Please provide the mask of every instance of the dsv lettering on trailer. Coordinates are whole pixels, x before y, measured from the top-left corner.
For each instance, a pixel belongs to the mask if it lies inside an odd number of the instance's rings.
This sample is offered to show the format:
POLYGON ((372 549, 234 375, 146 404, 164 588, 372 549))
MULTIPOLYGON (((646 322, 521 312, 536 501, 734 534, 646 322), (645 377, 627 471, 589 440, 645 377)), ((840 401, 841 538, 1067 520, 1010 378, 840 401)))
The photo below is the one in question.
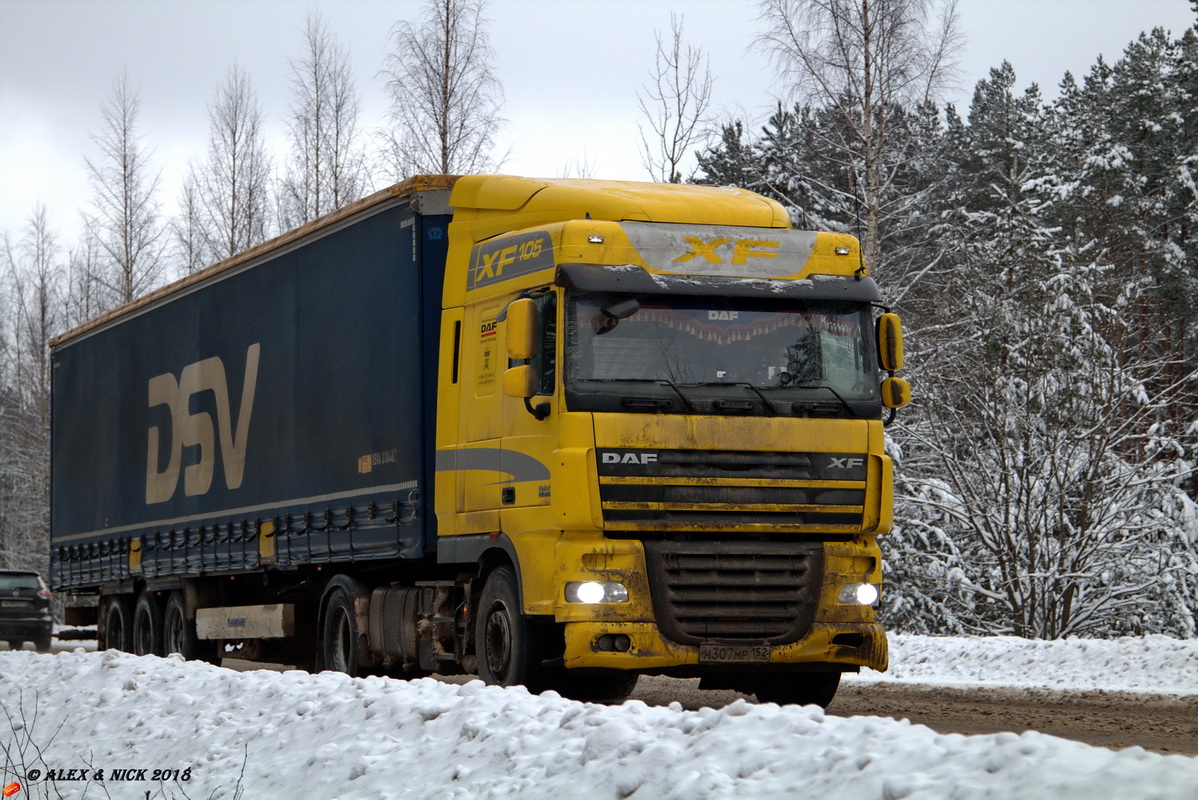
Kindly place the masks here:
POLYGON ((164 435, 157 424, 148 428, 146 480, 146 504, 168 502, 175 494, 182 470, 185 496, 204 495, 211 488, 216 462, 216 436, 218 431, 226 487, 231 490, 239 488, 243 480, 246 449, 258 374, 260 343, 253 343, 247 348, 239 410, 235 424, 232 417, 225 365, 219 357, 212 357, 187 365, 177 377, 169 371, 148 380, 148 408, 166 405, 170 412, 169 455, 164 469, 160 464, 160 442, 164 435), (208 411, 190 412, 191 397, 211 391, 215 398, 216 421, 208 411), (181 469, 183 448, 199 446, 199 460, 181 469))

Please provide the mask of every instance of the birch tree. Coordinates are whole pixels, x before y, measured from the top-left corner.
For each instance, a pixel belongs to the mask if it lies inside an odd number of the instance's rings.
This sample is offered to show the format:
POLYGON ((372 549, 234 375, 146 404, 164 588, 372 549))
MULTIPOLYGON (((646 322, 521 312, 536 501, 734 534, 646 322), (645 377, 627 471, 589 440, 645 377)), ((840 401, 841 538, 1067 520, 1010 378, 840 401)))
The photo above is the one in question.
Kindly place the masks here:
POLYGON ((163 251, 167 240, 157 197, 160 179, 150 162, 152 152, 147 149, 138 131, 139 95, 130 87, 127 75, 122 74, 115 82, 102 108, 102 127, 91 139, 101 152, 99 156, 86 162, 93 189, 92 210, 84 215, 88 231, 102 251, 104 263, 96 277, 108 290, 110 306, 126 303, 157 286, 163 277, 164 265, 163 251))
POLYGON ((282 228, 291 228, 337 208, 359 197, 365 189, 365 163, 358 130, 359 102, 352 78, 348 50, 337 42, 324 18, 312 12, 307 18, 304 34, 304 51, 301 57, 290 62, 290 81, 291 97, 289 127, 290 149, 278 192, 282 228))
POLYGON ((656 45, 656 60, 650 83, 637 92, 638 105, 649 131, 638 122, 642 148, 642 163, 653 179, 661 182, 680 183, 683 179, 679 168, 693 146, 699 141, 710 102, 713 82, 707 57, 701 48, 683 44, 683 19, 671 13, 671 31, 668 44, 660 31, 655 31, 656 45))
POLYGON ((63 304, 64 330, 77 326, 99 315, 110 308, 107 289, 100 277, 105 253, 93 232, 85 228, 75 246, 69 251, 66 270, 66 296, 63 304))
POLYGON ((270 167, 263 140, 263 115, 246 73, 235 63, 208 108, 209 130, 207 163, 199 170, 194 165, 189 176, 197 188, 201 205, 200 229, 210 260, 223 260, 267 239, 270 167))
POLYGON ((825 144, 848 169, 850 180, 843 185, 823 187, 824 191, 844 196, 843 202, 860 206, 862 245, 866 263, 880 273, 892 268, 880 251, 882 216, 897 169, 907 158, 894 144, 902 111, 934 100, 952 76, 959 41, 954 0, 762 0, 759 15, 766 30, 757 41, 770 52, 794 96, 806 104, 830 109, 840 121, 825 144))
POLYGON ((491 63, 493 56, 486 29, 485 0, 428 0, 419 22, 401 21, 392 30, 393 51, 387 56, 386 84, 391 100, 392 128, 384 136, 385 157, 396 180, 420 173, 446 174, 480 172, 493 165, 494 133, 501 123, 500 110, 502 90, 491 63))
POLYGON ((204 199, 198 186, 199 180, 194 164, 184 180, 178 202, 179 210, 177 217, 171 223, 170 227, 175 260, 184 275, 199 271, 211 263, 211 254, 206 228, 206 223, 204 199))

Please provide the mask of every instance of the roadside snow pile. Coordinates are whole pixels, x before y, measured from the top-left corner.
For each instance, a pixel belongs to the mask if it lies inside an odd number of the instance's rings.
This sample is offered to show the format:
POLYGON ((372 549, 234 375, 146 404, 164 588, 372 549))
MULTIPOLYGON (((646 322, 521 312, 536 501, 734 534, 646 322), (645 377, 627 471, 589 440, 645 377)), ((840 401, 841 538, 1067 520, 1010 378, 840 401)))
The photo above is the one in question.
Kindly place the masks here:
POLYGON ((1154 755, 1137 748, 1115 752, 1036 733, 971 736, 937 734, 929 728, 877 717, 829 717, 817 708, 734 703, 720 710, 651 707, 637 701, 610 708, 471 682, 464 685, 296 672, 234 672, 208 665, 110 652, 100 653, 0 653, 0 740, 6 756, 4 783, 20 779, 29 797, 141 797, 147 790, 162 798, 412 798, 660 799, 833 797, 845 799, 1038 798, 1093 800, 1104 798, 1190 799, 1198 782, 1198 758, 1154 755), (83 780, 65 781, 66 770, 87 770, 83 780), (154 780, 155 769, 171 771, 166 781, 154 780), (130 777, 115 770, 146 770, 130 777), (40 781, 27 780, 36 768, 40 781))
POLYGON ((866 681, 897 681, 910 683, 1027 686, 1082 690, 1095 689, 1114 691, 1190 695, 1198 694, 1198 640, 1180 640, 1161 636, 1131 637, 1111 640, 1071 639, 1051 641, 1021 639, 1014 637, 939 637, 890 634, 890 669, 885 673, 866 670, 850 679, 866 681))

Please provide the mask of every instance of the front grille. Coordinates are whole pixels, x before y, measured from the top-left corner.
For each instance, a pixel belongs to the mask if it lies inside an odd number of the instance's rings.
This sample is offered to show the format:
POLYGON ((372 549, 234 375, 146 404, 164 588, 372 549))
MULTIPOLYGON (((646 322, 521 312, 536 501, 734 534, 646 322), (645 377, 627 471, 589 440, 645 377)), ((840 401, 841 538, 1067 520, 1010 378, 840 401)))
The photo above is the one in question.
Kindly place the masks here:
POLYGON ((796 641, 806 634, 814 616, 823 569, 823 548, 820 542, 665 540, 644 540, 654 607, 659 626, 668 638, 680 644, 697 644, 707 641, 755 641, 780 644, 796 641))
POLYGON ((845 532, 858 530, 862 524, 865 498, 866 458, 859 454, 802 453, 747 451, 597 449, 600 496, 604 521, 623 528, 638 530, 664 530, 681 526, 708 529, 739 527, 845 532))

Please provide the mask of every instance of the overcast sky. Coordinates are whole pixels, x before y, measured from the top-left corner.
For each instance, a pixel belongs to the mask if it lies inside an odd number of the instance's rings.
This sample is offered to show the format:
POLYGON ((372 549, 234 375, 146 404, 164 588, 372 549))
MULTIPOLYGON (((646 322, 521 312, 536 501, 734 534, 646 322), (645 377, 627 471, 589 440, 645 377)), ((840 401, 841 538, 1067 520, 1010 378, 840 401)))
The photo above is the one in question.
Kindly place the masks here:
MULTIPOLYGON (((141 97, 140 129, 162 175, 161 199, 170 212, 189 159, 203 159, 207 130, 206 107, 234 61, 247 71, 268 120, 268 136, 284 141, 288 60, 302 55, 302 30, 307 9, 319 9, 337 38, 350 49, 363 109, 362 127, 371 129, 385 122, 386 101, 381 78, 393 23, 418 16, 421 0, 0 0, 0 228, 16 233, 39 200, 47 205, 52 223, 68 246, 74 238, 79 211, 92 196, 83 159, 97 155, 89 136, 100 129, 100 105, 123 69, 141 97)), ((751 44, 760 29, 754 0, 491 0, 488 11, 497 71, 504 88, 506 124, 497 138, 508 157, 501 170, 531 176, 559 176, 582 162, 595 177, 647 179, 639 157, 637 90, 643 86, 654 63, 654 29, 669 31, 670 10, 683 14, 686 39, 710 55, 716 111, 758 124, 783 88, 774 82, 768 58, 751 44)), ((1189 0, 959 0, 960 27, 967 40, 960 62, 962 81, 953 97, 965 111, 974 84, 1005 59, 1013 63, 1022 87, 1036 81, 1049 98, 1067 69, 1082 77, 1101 54, 1113 62, 1138 33, 1161 25, 1177 35, 1196 21, 1189 0)))

